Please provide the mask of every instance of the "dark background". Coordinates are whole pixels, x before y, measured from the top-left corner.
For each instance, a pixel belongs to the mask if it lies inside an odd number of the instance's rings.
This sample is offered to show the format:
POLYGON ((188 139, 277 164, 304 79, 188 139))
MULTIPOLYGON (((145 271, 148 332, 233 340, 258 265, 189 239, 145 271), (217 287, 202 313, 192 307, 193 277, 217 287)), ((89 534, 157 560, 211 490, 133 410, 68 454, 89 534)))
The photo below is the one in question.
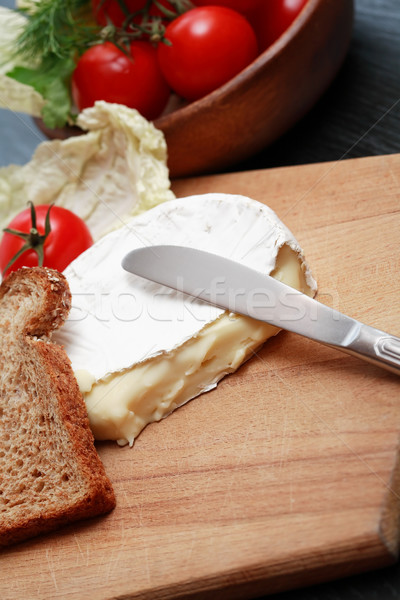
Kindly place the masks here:
POLYGON ((326 94, 306 117, 271 147, 239 165, 240 170, 317 162, 400 152, 400 0, 355 0, 355 17, 353 37, 349 53, 340 72, 326 94))
MULTIPOLYGON (((400 152, 400 0, 355 0, 355 20, 353 38, 348 56, 338 76, 328 91, 309 114, 288 133, 268 149, 236 166, 231 170, 245 170, 343 159, 400 152)), ((268 600, 400 600, 400 565, 306 589, 270 596, 268 600)), ((38 143, 44 139, 29 117, 0 109, 0 165, 22 164, 28 161, 38 143)), ((2 0, 0 5, 13 7, 13 0, 2 0)))

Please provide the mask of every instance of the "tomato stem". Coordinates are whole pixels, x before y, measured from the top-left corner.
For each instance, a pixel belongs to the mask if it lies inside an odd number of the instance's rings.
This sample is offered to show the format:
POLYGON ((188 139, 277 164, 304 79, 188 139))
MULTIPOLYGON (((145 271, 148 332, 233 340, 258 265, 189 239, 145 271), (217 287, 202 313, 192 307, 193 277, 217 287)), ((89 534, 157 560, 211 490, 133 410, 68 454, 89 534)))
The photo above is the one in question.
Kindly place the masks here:
POLYGON ((122 0, 117 0, 117 2, 122 11, 124 15, 129 16, 129 10, 126 5, 124 1, 122 0))
POLYGON ((50 211, 54 204, 50 205, 46 214, 45 221, 45 230, 44 234, 40 234, 37 228, 36 210, 34 205, 30 200, 28 203, 31 210, 31 227, 28 233, 9 228, 5 228, 2 230, 6 233, 17 236, 25 241, 24 245, 20 249, 11 259, 3 270, 2 275, 4 277, 9 268, 13 265, 20 256, 29 250, 34 250, 38 257, 38 265, 43 267, 44 257, 44 244, 51 230, 50 215, 50 211))
MULTIPOLYGON (((151 42, 156 43, 160 41, 170 44, 164 37, 166 25, 164 21, 171 21, 193 7, 191 0, 169 0, 169 4, 174 8, 171 9, 165 6, 158 0, 146 0, 144 7, 130 13, 124 0, 117 0, 119 6, 125 17, 121 27, 115 27, 107 16, 108 23, 103 28, 100 33, 100 39, 110 41, 125 53, 129 55, 129 41, 146 38, 151 42), (154 5, 161 12, 161 16, 153 16, 150 11, 154 5), (140 22, 137 22, 137 17, 141 17, 140 22)), ((102 0, 99 5, 99 7, 106 2, 102 0)))

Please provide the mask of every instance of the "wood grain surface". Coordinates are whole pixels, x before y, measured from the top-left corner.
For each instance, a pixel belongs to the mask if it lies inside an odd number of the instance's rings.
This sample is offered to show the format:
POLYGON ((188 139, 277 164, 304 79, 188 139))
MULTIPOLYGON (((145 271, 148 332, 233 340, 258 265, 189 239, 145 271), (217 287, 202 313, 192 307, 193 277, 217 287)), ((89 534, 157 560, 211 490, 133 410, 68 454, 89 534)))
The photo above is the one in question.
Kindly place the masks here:
MULTIPOLYGON (((98 449, 115 488, 118 506, 112 514, 3 551, 0 558, 0 593, 3 600, 62 598, 81 600, 196 598, 250 598, 386 565, 394 561, 398 553, 400 390, 398 377, 349 356, 282 331, 235 374, 224 379, 217 389, 192 401, 161 422, 147 427, 132 449, 99 443, 98 449)), ((296 234, 305 251, 319 283, 319 299, 367 323, 400 336, 399 272, 400 194, 400 155, 182 180, 173 185, 178 195, 215 191, 244 193, 270 205, 296 234)))

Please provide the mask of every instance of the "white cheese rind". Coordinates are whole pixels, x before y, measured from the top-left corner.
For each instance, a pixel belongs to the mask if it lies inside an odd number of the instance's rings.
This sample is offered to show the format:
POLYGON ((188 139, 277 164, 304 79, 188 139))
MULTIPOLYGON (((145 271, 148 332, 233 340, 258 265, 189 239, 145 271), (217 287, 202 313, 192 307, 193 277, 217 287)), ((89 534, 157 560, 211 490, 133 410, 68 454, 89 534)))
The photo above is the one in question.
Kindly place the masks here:
MULTIPOLYGON (((275 270, 277 254, 283 246, 289 246, 298 256, 306 292, 312 295, 316 287, 296 239, 271 209, 253 200, 241 196, 221 194, 208 194, 172 200, 136 217, 126 226, 104 237, 74 261, 65 271, 73 296, 73 307, 69 318, 63 328, 57 334, 57 340, 64 345, 76 372, 87 373, 85 385, 88 391, 92 381, 108 381, 114 374, 127 372, 141 363, 148 365, 153 361, 160 370, 160 357, 167 357, 220 318, 224 311, 126 272, 121 267, 122 257, 135 248, 160 244, 176 244, 202 249, 236 260, 266 274, 275 270)), ((208 380, 198 385, 192 397, 213 386, 229 370, 228 365, 219 364, 212 381, 208 380)), ((91 407, 88 402, 89 413, 96 437, 96 423, 104 422, 104 415, 95 410, 98 398, 91 407)), ((114 422, 112 439, 133 440, 124 428, 121 436, 114 422)), ((132 422, 132 405, 127 402, 125 408, 112 407, 115 416, 120 409, 132 422)), ((147 415, 147 422, 166 416, 156 410, 154 415, 147 415)), ((257 342, 253 339, 251 348, 256 347, 257 342)), ((110 394, 109 403, 115 402, 110 394)), ((190 399, 183 393, 184 401, 190 399)), ((117 419, 124 420, 120 413, 117 419)), ((157 394, 161 394, 158 383, 157 394)))

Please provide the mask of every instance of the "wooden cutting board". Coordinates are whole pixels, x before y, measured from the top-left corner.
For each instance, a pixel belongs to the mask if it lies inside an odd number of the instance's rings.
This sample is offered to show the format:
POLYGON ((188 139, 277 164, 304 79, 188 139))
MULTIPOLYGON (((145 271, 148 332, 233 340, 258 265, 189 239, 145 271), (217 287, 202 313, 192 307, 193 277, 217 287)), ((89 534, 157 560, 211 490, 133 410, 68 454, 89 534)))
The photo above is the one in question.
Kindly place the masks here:
MULTIPOLYGON (((398 551, 400 482, 399 478, 400 378, 358 360, 289 333, 280 333, 235 374, 224 379, 217 389, 192 401, 160 423, 148 426, 131 449, 103 443, 98 448, 116 492, 118 506, 111 515, 71 527, 2 552, 0 559, 0 592, 1 600, 59 598, 71 600, 202 598, 249 598, 387 565, 395 560, 398 551)), ((319 282, 319 299, 360 320, 400 336, 400 154, 332 163, 216 176, 177 181, 173 186, 177 195, 214 191, 242 193, 269 204, 296 234, 319 282)))

